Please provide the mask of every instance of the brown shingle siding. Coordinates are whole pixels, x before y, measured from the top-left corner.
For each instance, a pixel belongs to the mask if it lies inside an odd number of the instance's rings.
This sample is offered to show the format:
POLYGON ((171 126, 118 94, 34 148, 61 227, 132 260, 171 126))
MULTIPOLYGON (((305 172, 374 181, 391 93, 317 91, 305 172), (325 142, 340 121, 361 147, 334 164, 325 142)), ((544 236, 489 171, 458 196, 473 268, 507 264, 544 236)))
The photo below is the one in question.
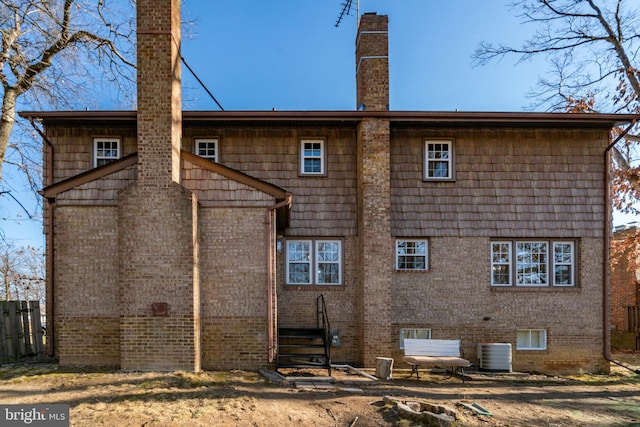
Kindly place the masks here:
POLYGON ((435 236, 478 235, 503 235, 505 228, 527 234, 546 230, 551 233, 601 236, 602 228, 593 227, 590 221, 604 221, 604 161, 603 152, 608 136, 605 131, 579 131, 508 129, 499 130, 477 129, 458 130, 446 129, 435 135, 433 130, 407 129, 393 131, 392 148, 392 225, 394 235, 407 228, 416 228, 421 220, 433 221, 424 234, 435 236), (455 146, 455 182, 422 182, 424 137, 453 138, 455 146), (575 158, 580 153, 580 162, 575 158))
POLYGON ((185 128, 185 137, 190 145, 196 136, 200 137, 207 134, 216 135, 219 139, 220 163, 285 189, 293 194, 293 202, 290 227, 287 232, 293 235, 353 235, 357 232, 356 219, 356 172, 355 129, 348 127, 296 127, 289 129, 256 126, 241 128, 232 126, 214 128, 198 127, 197 129, 185 128), (299 177, 299 151, 300 141, 305 138, 322 138, 326 141, 327 175, 320 177, 299 177))

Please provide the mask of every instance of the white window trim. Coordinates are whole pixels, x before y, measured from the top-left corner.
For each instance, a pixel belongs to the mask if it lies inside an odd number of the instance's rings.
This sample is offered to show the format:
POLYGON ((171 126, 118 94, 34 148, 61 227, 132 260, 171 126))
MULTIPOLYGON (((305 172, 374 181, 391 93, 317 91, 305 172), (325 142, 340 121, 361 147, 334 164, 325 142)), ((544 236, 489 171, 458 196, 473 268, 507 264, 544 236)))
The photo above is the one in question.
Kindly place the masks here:
POLYGON ((510 241, 491 241, 491 285, 497 287, 509 287, 513 285, 513 270, 512 255, 513 257, 512 242, 510 241), (507 265, 509 269, 509 273, 508 277, 509 279, 508 283, 504 284, 498 283, 494 283, 494 279, 493 270, 496 265, 507 265), (495 263, 493 260, 494 256, 493 247, 494 244, 498 244, 502 245, 506 244, 508 247, 508 252, 509 258, 508 262, 495 263))
POLYGON ((515 276, 514 282, 516 286, 523 287, 549 287, 552 285, 553 279, 550 275, 550 254, 549 250, 550 246, 550 242, 541 240, 521 240, 515 241, 514 248, 513 257, 514 269, 513 273, 515 276), (546 261, 543 263, 536 263, 539 265, 544 265, 546 268, 546 281, 544 284, 534 283, 525 283, 519 284, 517 279, 518 273, 517 267, 518 267, 517 255, 518 251, 518 245, 522 244, 540 244, 545 245, 546 249, 546 261))
POLYGON ((319 138, 307 138, 300 141, 299 169, 301 175, 322 176, 326 175, 326 140, 319 138), (320 156, 305 156, 305 143, 320 143, 320 156), (305 159, 320 159, 320 172, 309 172, 305 171, 305 159))
POLYGON ((430 328, 400 328, 400 350, 404 349, 404 339, 431 339, 432 333, 430 328))
MULTIPOLYGON (((312 256, 314 260, 314 267, 315 275, 314 280, 317 285, 327 286, 342 285, 342 245, 341 241, 333 239, 323 239, 321 240, 315 240, 314 249, 312 256), (318 246, 322 243, 338 243, 338 283, 320 283, 319 277, 320 273, 320 264, 322 264, 318 258, 318 246)), ((336 262, 326 262, 326 264, 333 264, 336 262)))
POLYGON ((121 155, 121 143, 120 138, 110 137, 94 137, 93 140, 93 167, 98 167, 99 160, 105 160, 114 161, 120 159, 121 155), (111 142, 109 143, 116 142, 116 148, 117 152, 116 157, 98 156, 98 142, 111 142))
POLYGON ((427 239, 397 239, 395 247, 395 263, 397 271, 429 271, 429 244, 427 239), (399 260, 400 256, 407 256, 406 254, 399 254, 399 244, 403 242, 425 242, 425 254, 413 254, 407 255, 410 256, 424 256, 425 260, 425 269, 420 269, 400 268, 399 264, 399 260))
POLYGON ((285 246, 285 283, 288 285, 293 285, 306 286, 310 285, 315 286, 341 286, 343 283, 343 266, 344 262, 343 251, 343 241, 340 239, 287 239, 285 246), (310 258, 308 262, 310 270, 309 278, 309 282, 303 283, 298 282, 294 283, 289 281, 289 277, 290 265, 298 262, 289 262, 289 244, 295 242, 309 244, 310 258), (338 283, 319 283, 319 265, 320 263, 317 256, 318 250, 319 243, 338 243, 338 283))
POLYGON ((424 139, 424 158, 423 165, 424 171, 423 176, 424 180, 431 181, 449 181, 454 180, 455 173, 454 170, 454 144, 452 139, 424 139), (440 144, 447 145, 449 155, 446 160, 448 171, 448 175, 443 177, 429 176, 429 166, 430 162, 442 162, 444 159, 429 159, 429 144, 440 144))
POLYGON ((219 138, 196 138, 194 141, 194 153, 199 156, 210 160, 217 163, 219 160, 219 138), (213 143, 215 147, 215 155, 213 156, 208 155, 204 154, 200 154, 200 150, 199 143, 213 143))
POLYGON ((495 284, 493 281, 493 271, 489 271, 491 275, 490 281, 492 287, 508 287, 531 288, 573 288, 577 287, 576 257, 576 242, 573 240, 545 240, 541 239, 537 240, 518 239, 514 240, 492 240, 490 250, 490 269, 492 270, 496 264, 493 261, 493 244, 509 244, 509 262, 505 264, 509 265, 509 284, 495 284), (519 243, 543 243, 547 245, 547 259, 546 264, 547 284, 517 284, 517 247, 519 243), (571 275, 571 284, 557 284, 555 276, 555 266, 561 264, 556 264, 554 250, 557 244, 569 244, 571 247, 571 263, 570 267, 571 275))
POLYGON ((516 332, 516 350, 523 350, 542 351, 547 350, 547 333, 546 329, 518 329, 516 332), (542 347, 535 347, 531 346, 531 336, 532 332, 541 332, 543 340, 542 347), (520 347, 518 343, 518 334, 522 333, 528 333, 528 340, 529 344, 528 346, 520 347))
POLYGON ((575 264, 576 266, 575 257, 575 243, 572 241, 551 241, 551 259, 552 267, 551 274, 553 274, 553 285, 559 287, 575 287, 575 264), (555 246, 560 244, 564 245, 568 243, 571 247, 571 259, 570 270, 571 284, 556 284, 555 277, 556 266, 561 265, 567 265, 563 263, 556 263, 555 258, 555 246))
POLYGON ((296 285, 311 285, 313 276, 313 242, 310 240, 303 240, 294 239, 286 241, 285 262, 286 267, 285 276, 285 280, 287 284, 296 285), (310 259, 306 262, 298 261, 293 261, 293 262, 289 260, 289 244, 295 242, 300 243, 304 243, 308 244, 309 248, 310 259), (309 282, 290 282, 289 279, 290 264, 309 264, 309 282))

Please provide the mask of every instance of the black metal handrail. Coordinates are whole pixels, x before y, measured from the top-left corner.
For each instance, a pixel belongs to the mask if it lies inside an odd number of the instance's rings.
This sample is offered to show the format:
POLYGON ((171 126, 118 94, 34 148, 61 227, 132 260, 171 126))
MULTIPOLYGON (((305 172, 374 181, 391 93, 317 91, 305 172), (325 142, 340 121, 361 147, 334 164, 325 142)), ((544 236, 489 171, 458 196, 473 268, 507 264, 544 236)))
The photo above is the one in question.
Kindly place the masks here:
POLYGON ((330 366, 331 361, 330 355, 331 341, 330 332, 331 330, 329 318, 327 312, 325 300, 323 294, 319 294, 321 295, 316 299, 317 309, 317 327, 322 328, 324 332, 324 336, 325 352, 327 356, 327 365, 330 366))

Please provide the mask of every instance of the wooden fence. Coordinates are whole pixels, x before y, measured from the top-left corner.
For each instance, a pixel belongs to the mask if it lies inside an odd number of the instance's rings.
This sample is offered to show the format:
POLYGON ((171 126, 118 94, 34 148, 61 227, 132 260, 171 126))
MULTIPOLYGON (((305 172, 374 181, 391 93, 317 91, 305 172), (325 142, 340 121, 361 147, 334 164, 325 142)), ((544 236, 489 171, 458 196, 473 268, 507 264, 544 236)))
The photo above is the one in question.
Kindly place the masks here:
POLYGON ((44 332, 41 325, 40 316, 40 309, 38 301, 0 301, 0 364, 7 363, 13 363, 30 360, 43 361, 45 354, 43 339, 44 332))

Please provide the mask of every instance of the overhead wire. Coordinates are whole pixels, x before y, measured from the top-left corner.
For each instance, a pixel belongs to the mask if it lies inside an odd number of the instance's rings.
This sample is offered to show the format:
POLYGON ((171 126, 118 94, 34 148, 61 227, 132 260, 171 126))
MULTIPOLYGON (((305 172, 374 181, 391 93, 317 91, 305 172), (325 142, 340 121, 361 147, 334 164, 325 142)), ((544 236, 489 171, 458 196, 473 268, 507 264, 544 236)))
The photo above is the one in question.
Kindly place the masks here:
POLYGON ((210 96, 220 109, 222 111, 224 111, 224 108, 222 106, 202 81, 195 72, 189 65, 184 58, 180 52, 180 58, 182 62, 191 73, 197 81, 203 88, 207 93, 210 96))

